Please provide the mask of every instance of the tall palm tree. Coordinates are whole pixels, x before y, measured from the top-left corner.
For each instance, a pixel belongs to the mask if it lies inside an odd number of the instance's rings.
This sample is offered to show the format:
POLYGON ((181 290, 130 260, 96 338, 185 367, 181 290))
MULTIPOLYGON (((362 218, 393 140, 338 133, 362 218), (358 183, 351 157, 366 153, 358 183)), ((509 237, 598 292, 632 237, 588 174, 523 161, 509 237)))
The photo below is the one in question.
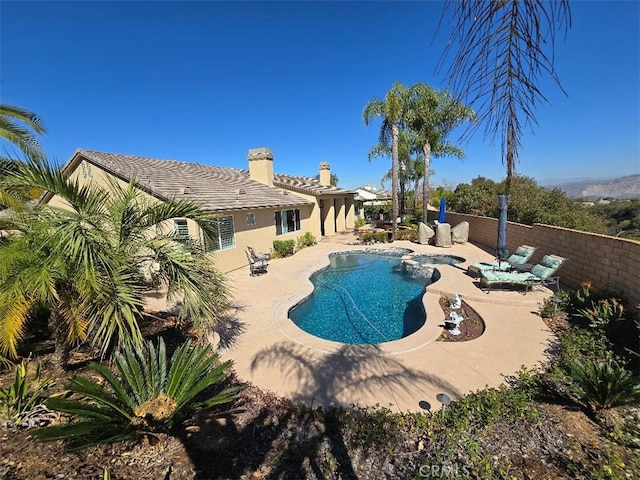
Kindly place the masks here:
POLYGON ((379 137, 379 145, 391 145, 392 169, 392 239, 395 239, 397 229, 398 207, 398 174, 399 170, 398 149, 398 139, 400 130, 403 124, 408 94, 408 89, 401 84, 396 82, 386 95, 384 100, 378 99, 371 100, 365 107, 363 113, 363 120, 366 127, 375 118, 381 118, 382 120, 379 137))
POLYGON ((192 202, 155 202, 135 188, 132 182, 125 189, 113 181, 108 190, 79 185, 42 160, 25 165, 15 177, 17 182, 50 191, 67 204, 68 208, 40 205, 34 209, 19 211, 11 222, 11 230, 20 232, 0 247, 0 354, 16 357, 16 346, 26 332, 30 313, 36 305, 45 305, 50 311, 49 321, 55 344, 55 360, 59 367, 66 368, 73 343, 88 341, 97 346, 104 356, 117 347, 141 345, 142 339, 138 323, 142 310, 144 295, 150 288, 143 271, 151 271, 165 291, 168 300, 179 299, 182 303, 180 319, 201 329, 209 328, 223 316, 230 303, 226 281, 206 255, 203 245, 199 241, 181 242, 170 232, 163 232, 162 224, 176 217, 192 219, 200 226, 206 238, 214 238, 215 230, 211 217, 192 202))
POLYGON ((42 134, 46 133, 46 129, 40 117, 33 113, 20 107, 4 104, 0 104, 0 138, 4 139, 16 147, 29 158, 36 159, 43 159, 43 153, 36 136, 42 134))
POLYGON ((428 180, 431 156, 444 156, 449 155, 464 158, 464 152, 457 146, 447 141, 447 136, 456 128, 464 122, 475 120, 475 113, 471 109, 452 97, 447 91, 436 91, 424 83, 418 83, 410 86, 410 97, 409 106, 406 116, 406 124, 418 135, 424 157, 423 216, 423 222, 427 224, 427 206, 429 202, 429 196, 428 180))
MULTIPOLYGON (((415 176, 415 160, 410 156, 416 149, 415 144, 417 137, 413 132, 406 130, 400 130, 398 138, 398 169, 399 209, 400 217, 403 218, 406 213, 406 197, 407 183, 410 181, 416 181, 415 176)), ((391 145, 385 144, 377 144, 369 151, 368 158, 369 162, 373 157, 387 157, 391 155, 392 150, 391 145)), ((390 170, 382 177, 382 181, 392 180, 392 170, 390 170)))
POLYGON ((500 133, 503 161, 506 165, 506 194, 509 194, 521 143, 523 125, 536 125, 535 108, 538 102, 548 100, 540 89, 540 76, 547 73, 562 90, 554 65, 553 52, 556 32, 566 32, 571 23, 569 0, 545 2, 537 0, 476 0, 463 2, 448 0, 445 4, 440 25, 451 15, 451 36, 441 61, 441 67, 449 56, 453 57, 447 72, 451 89, 455 96, 476 107, 481 123, 485 123, 485 134, 495 140, 500 133))

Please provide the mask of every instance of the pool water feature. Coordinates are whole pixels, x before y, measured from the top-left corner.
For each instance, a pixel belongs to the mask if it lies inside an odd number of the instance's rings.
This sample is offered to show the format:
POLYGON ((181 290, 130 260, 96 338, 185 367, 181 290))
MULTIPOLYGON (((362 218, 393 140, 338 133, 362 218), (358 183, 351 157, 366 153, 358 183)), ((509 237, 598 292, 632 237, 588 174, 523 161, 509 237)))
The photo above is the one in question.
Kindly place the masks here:
MULTIPOLYGON (((309 277, 315 288, 309 296, 289 310, 289 317, 300 329, 320 338, 348 344, 378 344, 407 337, 422 327, 427 319, 422 300, 426 286, 439 279, 439 272, 434 268, 432 276, 416 275, 402 265, 401 256, 407 253, 400 251, 388 253, 356 252, 337 253, 329 255, 330 265, 309 277)), ((465 260, 458 257, 449 257, 448 261, 441 261, 441 255, 435 263, 455 263, 465 260)), ((422 264, 426 264, 430 261, 425 255, 414 258, 422 264)))

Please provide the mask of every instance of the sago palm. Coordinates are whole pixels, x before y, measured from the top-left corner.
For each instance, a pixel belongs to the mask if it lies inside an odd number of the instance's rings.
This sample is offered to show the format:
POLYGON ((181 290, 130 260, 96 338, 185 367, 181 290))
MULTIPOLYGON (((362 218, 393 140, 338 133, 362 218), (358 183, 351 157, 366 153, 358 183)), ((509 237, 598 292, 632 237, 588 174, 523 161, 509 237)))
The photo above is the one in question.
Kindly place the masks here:
POLYGON ((573 360, 568 365, 571 376, 578 386, 582 398, 596 409, 606 409, 625 404, 640 404, 640 380, 627 370, 604 362, 591 362, 583 363, 578 360, 573 360))
POLYGON ((93 363, 89 366, 102 379, 98 381, 78 376, 73 378, 67 388, 75 396, 70 398, 50 397, 46 403, 48 408, 78 417, 68 424, 46 427, 36 432, 35 436, 42 440, 69 440, 69 445, 73 450, 100 443, 114 442, 155 433, 171 433, 181 420, 198 409, 214 406, 232 401, 240 390, 242 386, 231 386, 204 396, 202 392, 226 380, 231 361, 220 363, 218 355, 212 352, 209 346, 193 345, 188 341, 177 348, 172 357, 168 359, 164 341, 160 339, 157 347, 151 342, 147 342, 145 347, 125 348, 115 359, 117 374, 99 364, 93 363))
POLYGON ((20 232, 0 247, 0 353, 15 356, 17 343, 25 334, 29 313, 36 304, 46 305, 51 311, 50 324, 56 345, 56 361, 63 368, 67 366, 69 347, 75 342, 90 340, 104 354, 116 347, 140 345, 142 339, 138 325, 143 303, 143 297, 149 288, 142 271, 151 267, 168 300, 181 300, 182 306, 178 319, 202 329, 212 327, 224 314, 230 302, 227 285, 222 274, 216 269, 200 241, 180 242, 162 225, 173 218, 190 218, 199 225, 206 240, 216 234, 212 217, 192 202, 160 202, 145 196, 131 184, 123 188, 113 181, 108 190, 79 185, 45 162, 31 162, 14 178, 15 182, 38 187, 55 194, 66 206, 58 207, 43 204, 32 210, 20 211, 12 221, 11 230, 20 232))

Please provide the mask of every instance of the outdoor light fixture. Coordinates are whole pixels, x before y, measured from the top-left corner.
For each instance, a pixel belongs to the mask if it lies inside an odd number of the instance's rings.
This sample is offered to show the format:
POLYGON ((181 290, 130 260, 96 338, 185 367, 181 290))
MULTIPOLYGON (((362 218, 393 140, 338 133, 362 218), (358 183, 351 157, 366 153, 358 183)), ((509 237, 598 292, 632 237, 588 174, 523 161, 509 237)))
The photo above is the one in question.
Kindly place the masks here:
POLYGON ((443 393, 439 393, 436 395, 436 399, 442 404, 441 413, 442 411, 442 418, 444 419, 445 410, 446 406, 450 405, 452 402, 452 400, 447 394, 443 393))

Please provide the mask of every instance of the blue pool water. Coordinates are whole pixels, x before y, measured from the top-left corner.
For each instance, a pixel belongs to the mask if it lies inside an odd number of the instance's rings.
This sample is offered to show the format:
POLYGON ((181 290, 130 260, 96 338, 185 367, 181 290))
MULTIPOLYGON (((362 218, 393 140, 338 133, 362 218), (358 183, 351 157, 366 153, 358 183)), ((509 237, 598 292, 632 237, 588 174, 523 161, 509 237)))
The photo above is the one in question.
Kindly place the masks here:
MULTIPOLYGON (((310 279, 314 286, 313 294, 289 310, 289 318, 301 329, 320 338, 348 344, 376 344, 403 338, 417 331, 426 322, 426 314, 422 301, 426 286, 440 277, 437 271, 427 277, 413 275, 401 265, 402 252, 395 255, 351 252, 330 255, 330 266, 314 274, 310 279)), ((465 260, 458 257, 442 256, 414 256, 420 264, 453 263, 465 260)))

